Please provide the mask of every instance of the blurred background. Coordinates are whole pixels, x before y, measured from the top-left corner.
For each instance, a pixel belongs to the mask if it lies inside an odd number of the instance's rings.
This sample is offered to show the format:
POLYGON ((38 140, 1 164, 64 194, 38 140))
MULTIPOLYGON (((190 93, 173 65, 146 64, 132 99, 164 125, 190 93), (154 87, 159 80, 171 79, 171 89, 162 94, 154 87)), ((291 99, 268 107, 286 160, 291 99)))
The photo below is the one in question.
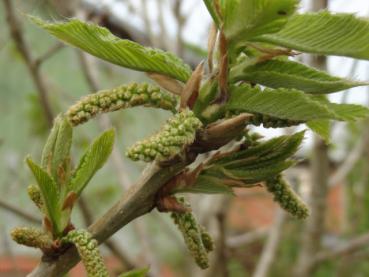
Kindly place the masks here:
MULTIPOLYGON (((198 270, 188 253, 181 236, 167 214, 161 214, 155 211, 133 222, 117 233, 102 249, 112 274, 123 270, 150 265, 150 276, 228 276, 232 277, 251 276, 369 276, 369 120, 351 124, 335 123, 331 131, 331 143, 327 146, 309 131, 298 156, 301 162, 287 173, 296 190, 309 203, 312 213, 307 221, 295 220, 280 210, 270 195, 260 188, 239 190, 236 197, 199 195, 190 197, 194 211, 201 223, 206 226, 216 241, 216 249, 212 257, 211 267, 205 271, 198 270)), ((11 0, 18 20, 18 42, 12 39, 4 5, 0 0, 0 248, 0 276, 25 276, 37 263, 42 253, 19 246, 10 240, 9 230, 18 225, 39 225, 39 214, 27 196, 26 188, 33 181, 23 159, 29 154, 38 160, 54 116, 63 111, 83 95, 134 81, 150 81, 145 75, 105 63, 61 44, 27 20, 26 14, 37 15, 47 19, 62 19, 77 17, 103 25, 119 37, 133 40, 145 45, 164 49, 175 53, 194 66, 206 57, 207 35, 212 22, 201 0, 63 0, 35 0, 21 1, 11 0)), ((136 180, 145 165, 129 161, 124 155, 124 148, 153 133, 171 115, 167 112, 148 109, 136 108, 115 113, 77 128, 72 152, 75 161, 92 139, 106 126, 112 124, 117 130, 118 146, 107 165, 99 173, 85 192, 78 209, 73 216, 75 225, 81 227, 88 225, 112 206, 136 180)), ((319 58, 299 55, 301 61, 327 70, 333 75, 369 81, 369 63, 340 57, 319 58)), ((307 0, 301 2, 301 11, 328 9, 335 12, 349 12, 364 16, 369 15, 369 2, 365 0, 307 0)), ((369 104, 369 90, 364 87, 338 93, 330 96, 334 102, 369 104)), ((268 138, 296 130, 287 130, 254 128, 268 138)), ((69 276, 85 276, 80 264, 69 276)))

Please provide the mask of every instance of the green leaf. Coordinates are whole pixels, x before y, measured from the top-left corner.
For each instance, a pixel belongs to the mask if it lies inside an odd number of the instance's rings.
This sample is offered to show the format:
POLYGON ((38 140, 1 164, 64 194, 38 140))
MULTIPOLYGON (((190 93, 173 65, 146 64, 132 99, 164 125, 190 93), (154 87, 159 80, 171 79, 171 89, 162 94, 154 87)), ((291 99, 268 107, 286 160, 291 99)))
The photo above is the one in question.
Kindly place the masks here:
POLYGON ((246 41, 254 37, 269 33, 273 33, 278 31, 287 23, 289 16, 295 12, 298 2, 297 0, 281 0, 277 1, 273 0, 223 0, 221 5, 224 24, 223 28, 226 36, 230 41, 238 44, 246 41))
POLYGON ((338 119, 338 120, 345 121, 355 121, 359 119, 363 119, 369 117, 369 109, 363 106, 354 104, 342 104, 330 103, 330 102, 326 104, 329 109, 333 111, 338 119))
POLYGON ((321 137, 327 143, 329 143, 330 139, 331 124, 329 120, 311 120, 313 121, 308 121, 306 124, 309 128, 321 137))
POLYGON ((216 25, 219 27, 221 26, 221 18, 219 16, 215 6, 215 1, 218 1, 216 0, 203 0, 203 1, 211 16, 216 25))
POLYGON ((59 189, 56 183, 48 173, 39 166, 32 161, 31 158, 27 158, 26 161, 35 178, 40 189, 44 205, 46 209, 47 215, 53 225, 53 229, 56 234, 60 234, 61 230, 59 224, 60 219, 59 200, 59 189))
POLYGON ((69 187, 69 191, 74 191, 78 195, 79 195, 94 175, 105 163, 110 155, 113 148, 114 142, 115 133, 113 129, 112 129, 105 132, 101 135, 90 145, 81 159, 78 166, 75 171, 72 177, 69 187))
POLYGON ((366 18, 360 18, 350 14, 332 14, 326 11, 316 13, 312 13, 292 16, 284 28, 277 33, 271 34, 267 34, 253 38, 254 41, 265 42, 305 52, 326 55, 331 55, 346 56, 361 59, 369 60, 369 20, 366 18))
MULTIPOLYGON (((247 183, 254 183, 266 180, 267 179, 272 178, 296 163, 293 161, 285 161, 266 166, 252 169, 243 168, 235 169, 218 168, 216 167, 212 170, 219 170, 227 177, 237 180, 241 180, 247 183)), ((206 172, 209 173, 209 171, 206 172)))
POLYGON ((267 89, 262 90, 258 87, 252 87, 246 84, 240 86, 231 88, 231 95, 229 101, 226 105, 226 110, 236 112, 258 113, 283 119, 299 121, 307 121, 326 118, 335 118, 335 114, 327 109, 328 108, 311 97, 300 91, 292 89, 267 89))
POLYGON ((215 177, 204 175, 203 175, 198 176, 198 177, 193 185, 174 190, 173 193, 189 193, 210 194, 225 194, 232 195, 234 194, 232 188, 229 186, 224 184, 223 180, 220 179, 215 177))
POLYGON ((147 72, 153 72, 169 76, 184 82, 191 76, 191 69, 179 58, 173 54, 161 50, 144 47, 134 42, 128 40, 124 40, 117 37, 110 33, 108 29, 92 24, 73 19, 67 22, 48 23, 36 17, 31 17, 31 20, 57 38, 67 43, 83 50, 97 57, 115 64, 135 70, 147 72))
POLYGON ((146 268, 140 269, 136 269, 128 272, 122 273, 124 274, 119 275, 119 277, 143 277, 147 276, 148 272, 149 272, 149 268, 148 267, 146 268))
POLYGON ((323 71, 312 68, 297 62, 286 60, 271 60, 268 61, 249 66, 242 67, 242 64, 236 67, 235 75, 231 77, 233 82, 240 81, 246 81, 259 84, 273 88, 285 88, 296 89, 313 94, 323 94, 335 92, 348 89, 354 87, 365 85, 369 85, 369 82, 360 82, 348 80, 332 76, 323 71))

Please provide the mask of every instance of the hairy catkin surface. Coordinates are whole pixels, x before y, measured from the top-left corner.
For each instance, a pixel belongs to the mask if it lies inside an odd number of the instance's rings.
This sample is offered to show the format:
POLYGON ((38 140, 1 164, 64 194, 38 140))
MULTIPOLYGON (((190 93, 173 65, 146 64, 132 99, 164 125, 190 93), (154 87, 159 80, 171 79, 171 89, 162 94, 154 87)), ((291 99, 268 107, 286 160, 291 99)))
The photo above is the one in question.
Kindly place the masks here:
POLYGON ((126 153, 129 158, 136 161, 141 160, 147 162, 155 160, 162 161, 170 158, 180 153, 184 148, 186 146, 192 143, 195 139, 196 135, 196 131, 202 127, 201 121, 196 117, 192 111, 187 109, 175 115, 170 119, 167 122, 159 132, 151 137, 137 143, 128 149, 127 153, 126 153))
POLYGON ((34 203, 41 211, 44 209, 43 202, 40 189, 39 188, 37 185, 29 185, 27 188, 28 195, 29 197, 34 203))
MULTIPOLYGON (((208 233, 200 226, 198 224, 194 216, 191 212, 179 213, 173 212, 171 216, 174 222, 178 227, 184 238, 186 245, 197 264, 201 269, 205 269, 209 267, 209 262, 207 253, 214 249, 213 241, 208 233)), ((185 204, 184 199, 180 197, 179 202, 180 202, 185 204)))
POLYGON ((73 243, 76 247, 84 265, 88 275, 88 277, 108 277, 109 274, 105 265, 102 257, 99 250, 97 240, 93 239, 91 235, 88 231, 84 230, 73 230, 67 234, 67 235, 64 239, 65 242, 73 243))
POLYGON ((274 196, 274 200, 279 203, 281 207, 297 218, 302 219, 306 218, 309 214, 309 211, 307 207, 304 203, 299 197, 292 189, 288 183, 280 176, 277 177, 266 182, 266 186, 269 192, 271 192, 274 196))
POLYGON ((66 113, 68 119, 73 126, 79 125, 85 122, 99 114, 111 112, 126 108, 137 106, 143 106, 159 108, 172 111, 175 111, 177 104, 177 98, 169 93, 162 91, 159 87, 147 84, 142 84, 132 83, 134 84, 125 85, 109 90, 104 90, 84 97, 69 109, 66 113))
POLYGON ((47 249, 51 247, 52 245, 52 241, 51 239, 46 232, 40 229, 35 228, 31 227, 16 227, 18 228, 14 228, 11 232, 11 236, 13 240, 19 244, 24 245, 30 247, 42 249, 47 249))

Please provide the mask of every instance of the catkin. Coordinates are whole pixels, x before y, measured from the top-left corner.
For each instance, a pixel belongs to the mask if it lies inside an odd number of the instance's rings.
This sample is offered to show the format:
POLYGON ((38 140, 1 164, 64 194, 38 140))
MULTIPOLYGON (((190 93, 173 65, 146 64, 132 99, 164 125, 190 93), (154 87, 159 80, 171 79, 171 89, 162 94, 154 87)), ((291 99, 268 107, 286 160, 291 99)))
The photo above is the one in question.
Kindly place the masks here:
POLYGON ((37 185, 29 185, 27 188, 28 195, 29 197, 40 210, 42 211, 44 208, 43 202, 40 189, 39 188, 37 185))
POLYGON ((105 265, 102 257, 99 250, 97 240, 93 239, 91 235, 88 231, 84 230, 72 230, 62 239, 66 242, 73 243, 76 247, 81 258, 88 275, 88 277, 108 277, 109 274, 105 265))
POLYGON ((135 161, 140 160, 147 162, 155 160, 162 161, 170 158, 180 153, 184 147, 190 144, 195 140, 196 132, 202 125, 201 121, 195 116, 193 112, 187 109, 175 115, 170 119, 168 121, 158 133, 149 138, 139 142, 129 148, 126 154, 131 159, 135 161))
POLYGON ((52 244, 52 240, 51 239, 46 232, 40 229, 35 228, 31 227, 15 227, 11 232, 11 236, 13 240, 19 244, 31 247, 42 249, 47 249, 51 248, 52 244))
MULTIPOLYGON (((195 261, 201 269, 205 269, 209 267, 209 262, 207 253, 213 250, 213 243, 211 238, 209 234, 202 229, 198 224, 194 216, 191 212, 179 213, 173 212, 171 216, 174 222, 178 227, 182 234, 184 238, 186 245, 195 261)), ((179 201, 185 203, 183 198, 180 198, 179 201)))
POLYGON ((72 125, 76 126, 85 122, 99 114, 111 112, 126 108, 137 106, 141 106, 154 107, 172 111, 175 111, 177 104, 177 98, 169 93, 162 91, 159 87, 147 84, 142 84, 132 83, 134 84, 120 86, 111 90, 104 90, 84 97, 74 105, 67 110, 66 114, 68 119, 72 125))
POLYGON ((302 219, 306 218, 309 214, 309 211, 307 207, 299 197, 292 189, 288 183, 280 176, 276 177, 276 178, 266 181, 266 186, 269 192, 271 192, 274 196, 274 200, 279 203, 280 206, 291 214, 297 218, 302 219))

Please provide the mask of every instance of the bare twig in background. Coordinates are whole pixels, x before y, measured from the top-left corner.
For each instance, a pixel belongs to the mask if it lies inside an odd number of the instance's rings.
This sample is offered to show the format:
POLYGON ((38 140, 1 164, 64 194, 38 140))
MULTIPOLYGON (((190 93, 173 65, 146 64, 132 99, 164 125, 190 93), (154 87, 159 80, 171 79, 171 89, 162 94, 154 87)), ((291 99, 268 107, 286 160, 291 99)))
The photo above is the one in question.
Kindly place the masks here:
POLYGON ((182 5, 184 1, 179 0, 175 0, 173 4, 173 13, 177 23, 176 42, 176 48, 177 46, 176 53, 181 57, 183 57, 184 51, 183 31, 186 20, 182 13, 181 8, 182 10, 182 5))
POLYGON ((326 250, 319 252, 314 256, 313 261, 314 264, 318 264, 327 260, 330 260, 344 256, 355 254, 356 252, 365 248, 368 247, 369 243, 369 233, 368 233, 361 235, 353 239, 352 239, 343 245, 331 250, 326 250))
POLYGON ((274 260, 275 260, 277 251, 281 240, 282 230, 283 225, 285 221, 286 216, 285 212, 280 209, 278 209, 275 219, 275 221, 270 231, 269 236, 266 243, 264 247, 260 258, 255 270, 253 274, 254 277, 267 277, 274 260))
POLYGON ((63 43, 59 42, 56 42, 54 46, 50 47, 45 53, 36 59, 35 60, 34 62, 36 67, 38 67, 55 54, 65 46, 63 43))
POLYGON ((14 1, 10 0, 3 0, 7 22, 10 32, 12 38, 17 48, 22 56, 27 67, 30 75, 39 94, 40 101, 41 105, 46 117, 49 127, 51 127, 53 122, 53 114, 48 100, 47 89, 46 83, 42 75, 36 62, 33 58, 29 46, 25 40, 23 34, 20 23, 16 16, 14 8, 14 1))
POLYGON ((244 234, 231 237, 227 238, 227 246, 230 248, 236 248, 243 247, 258 240, 262 239, 266 236, 267 236, 270 231, 270 227, 263 227, 265 228, 261 228, 251 231, 250 231, 244 234))
POLYGON ((39 218, 15 206, 0 199, 0 207, 5 210, 10 212, 22 218, 31 223, 38 224, 39 224, 42 222, 41 218, 39 218))
POLYGON ((345 159, 341 166, 337 169, 333 176, 331 176, 329 180, 329 184, 330 186, 334 186, 340 184, 346 177, 351 171, 354 167, 355 165, 362 156, 366 147, 368 146, 369 138, 369 129, 365 128, 363 133, 354 147, 348 154, 345 159))

